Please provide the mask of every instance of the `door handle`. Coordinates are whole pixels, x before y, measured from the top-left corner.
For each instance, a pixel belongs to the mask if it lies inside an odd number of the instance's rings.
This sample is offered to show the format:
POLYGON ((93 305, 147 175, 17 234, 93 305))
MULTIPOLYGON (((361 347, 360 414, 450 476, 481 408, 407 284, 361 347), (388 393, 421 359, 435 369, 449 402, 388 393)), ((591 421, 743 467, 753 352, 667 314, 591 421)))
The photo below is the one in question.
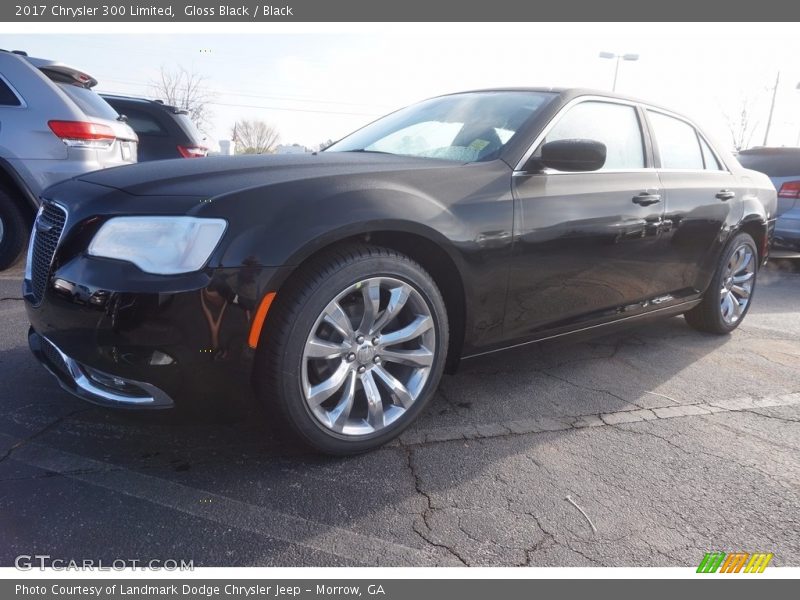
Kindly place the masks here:
POLYGON ((727 189, 723 189, 716 194, 716 198, 725 201, 732 199, 736 196, 735 192, 727 189))
POLYGON ((638 204, 642 206, 646 206, 658 203, 661 201, 661 195, 645 192, 643 192, 633 197, 632 202, 638 204))

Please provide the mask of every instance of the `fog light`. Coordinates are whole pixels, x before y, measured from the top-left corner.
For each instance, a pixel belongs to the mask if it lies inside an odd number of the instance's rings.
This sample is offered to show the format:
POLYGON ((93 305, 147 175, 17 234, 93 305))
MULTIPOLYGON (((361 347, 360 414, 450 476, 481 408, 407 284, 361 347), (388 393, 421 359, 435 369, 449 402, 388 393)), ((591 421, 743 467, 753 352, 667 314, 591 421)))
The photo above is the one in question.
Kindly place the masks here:
POLYGON ((84 370, 91 380, 97 384, 106 388, 123 394, 135 396, 142 395, 143 391, 139 387, 129 383, 125 379, 98 371, 88 366, 83 366, 84 370))
POLYGON ((174 359, 170 356, 160 351, 156 350, 153 352, 149 362, 150 365, 157 365, 161 366, 165 365, 169 365, 173 363, 174 359))
POLYGON ((89 298, 89 303, 98 306, 103 306, 107 301, 110 293, 100 290, 93 293, 89 298))

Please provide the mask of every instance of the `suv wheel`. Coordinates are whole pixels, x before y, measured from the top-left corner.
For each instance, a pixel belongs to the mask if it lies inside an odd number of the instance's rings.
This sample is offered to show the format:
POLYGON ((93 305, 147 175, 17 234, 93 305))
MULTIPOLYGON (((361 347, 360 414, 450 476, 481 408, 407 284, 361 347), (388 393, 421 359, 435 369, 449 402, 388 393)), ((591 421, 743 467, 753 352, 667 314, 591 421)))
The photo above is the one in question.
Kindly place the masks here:
POLYGON ((396 437, 419 415, 434 394, 442 373, 448 345, 448 320, 441 294, 428 273, 407 257, 392 250, 371 246, 349 246, 324 253, 307 266, 278 293, 278 303, 271 312, 260 345, 258 361, 261 378, 258 388, 263 401, 275 408, 301 440, 319 451, 339 455, 353 454, 373 449, 396 437))
POLYGON ((10 190, 0 185, 0 270, 4 270, 14 264, 24 251, 27 240, 28 228, 25 217, 20 210, 18 204, 14 199, 10 190))
POLYGON ((715 274, 702 302, 684 315, 690 326, 701 331, 719 334, 727 334, 739 326, 749 309, 755 288, 758 266, 758 252, 753 238, 748 233, 739 233, 731 241, 722 254, 715 274))

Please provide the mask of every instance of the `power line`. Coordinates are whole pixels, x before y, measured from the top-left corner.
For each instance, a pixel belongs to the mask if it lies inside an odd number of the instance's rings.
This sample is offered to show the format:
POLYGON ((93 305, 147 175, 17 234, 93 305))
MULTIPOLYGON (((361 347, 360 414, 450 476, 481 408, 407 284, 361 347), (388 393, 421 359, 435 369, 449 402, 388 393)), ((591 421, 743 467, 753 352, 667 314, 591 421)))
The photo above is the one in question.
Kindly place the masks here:
MULTIPOLYGON (((314 109, 306 109, 247 104, 227 103, 212 101, 207 101, 204 103, 221 106, 248 108, 253 108, 267 110, 324 114, 373 117, 380 116, 376 113, 366 113, 339 111, 333 111, 314 109)), ((131 92, 125 92, 109 90, 102 90, 103 93, 125 96, 130 96, 131 92)))
MULTIPOLYGON (((294 96, 267 95, 238 92, 222 92, 212 89, 208 89, 209 93, 216 95, 225 96, 247 97, 271 100, 275 100, 298 101, 307 103, 324 104, 333 104, 351 106, 374 106, 369 104, 340 101, 311 99, 306 97, 294 96)), ((151 83, 146 83, 138 81, 108 78, 103 80, 128 85, 135 85, 139 86, 152 87, 157 84, 151 83)), ((389 109, 388 105, 379 105, 380 107, 389 109)))

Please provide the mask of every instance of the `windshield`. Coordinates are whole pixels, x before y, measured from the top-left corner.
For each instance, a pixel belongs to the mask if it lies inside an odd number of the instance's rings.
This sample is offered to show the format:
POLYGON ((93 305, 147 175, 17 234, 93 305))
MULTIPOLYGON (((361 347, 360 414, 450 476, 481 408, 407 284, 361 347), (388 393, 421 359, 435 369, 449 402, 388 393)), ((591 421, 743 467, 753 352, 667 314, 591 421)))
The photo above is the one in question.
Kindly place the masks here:
POLYGON ((467 162, 474 162, 494 159, 520 128, 555 97, 555 93, 522 91, 501 91, 465 93, 434 98, 402 109, 368 125, 329 147, 325 152, 375 152, 467 162))

